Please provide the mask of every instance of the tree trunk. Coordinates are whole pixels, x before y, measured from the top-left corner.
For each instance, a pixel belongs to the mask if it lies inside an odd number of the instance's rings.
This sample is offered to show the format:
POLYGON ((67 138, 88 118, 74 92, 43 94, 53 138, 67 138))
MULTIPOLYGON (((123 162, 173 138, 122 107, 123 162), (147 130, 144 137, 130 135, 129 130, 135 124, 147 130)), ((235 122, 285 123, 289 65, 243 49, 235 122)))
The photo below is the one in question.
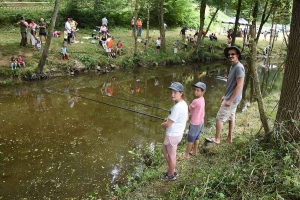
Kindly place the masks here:
POLYGON ((256 42, 257 43, 259 39, 263 25, 266 23, 269 18, 271 11, 273 7, 271 5, 271 7, 268 13, 267 12, 268 3, 270 2, 266 1, 265 4, 261 20, 260 26, 255 40, 256 42))
POLYGON ((164 0, 160 0, 160 29, 161 45, 161 49, 165 54, 166 52, 165 37, 164 21, 164 0))
POLYGON ((136 0, 135 3, 135 15, 134 26, 133 30, 134 46, 134 56, 137 56, 137 40, 136 27, 136 23, 138 16, 138 0, 136 0))
POLYGON ((202 0, 200 6, 200 23, 198 36, 197 43, 197 52, 196 50, 197 59, 199 56, 199 54, 202 43, 202 31, 204 26, 205 14, 206 4, 206 0, 202 0))
POLYGON ((256 28, 256 20, 258 12, 258 1, 256 1, 253 11, 253 19, 250 34, 251 32, 251 38, 250 49, 252 57, 250 61, 250 65, 249 67, 253 73, 253 77, 255 90, 255 95, 258 105, 259 112, 261 121, 266 135, 269 134, 270 130, 267 119, 264 109, 264 106, 262 96, 260 89, 259 80, 256 68, 256 59, 257 53, 256 46, 257 46, 256 42, 254 42, 256 35, 255 36, 256 28))
POLYGON ((284 140, 291 141, 300 141, 300 71, 299 64, 300 50, 299 41, 300 29, 296 27, 300 27, 300 1, 293 1, 292 17, 291 24, 291 30, 288 48, 285 70, 278 109, 275 122, 274 127, 275 136, 282 136, 284 140))
POLYGON ((150 0, 148 0, 147 5, 147 28, 146 35, 146 39, 148 42, 146 42, 146 49, 148 49, 149 42, 149 30, 150 26, 149 28, 150 14, 150 0))
POLYGON ((52 38, 55 25, 58 11, 59 9, 60 0, 56 0, 55 2, 54 11, 51 19, 51 23, 49 27, 48 35, 45 46, 43 51, 42 56, 39 62, 38 66, 35 71, 36 71, 36 74, 41 74, 45 65, 51 43, 52 38))
POLYGON ((212 17, 209 23, 205 33, 203 35, 202 40, 202 42, 204 38, 209 30, 210 27, 218 12, 220 8, 221 7, 218 7, 212 16, 212 17))
POLYGON ((236 12, 235 26, 234 29, 234 37, 233 35, 231 45, 234 46, 235 44, 236 34, 237 36, 238 23, 240 16, 241 8, 242 0, 238 0, 238 4, 236 12))
MULTIPOLYGON (((249 83, 253 80, 252 77, 253 73, 252 71, 252 67, 248 67, 252 65, 251 58, 247 60, 247 72, 246 74, 245 81, 243 89, 242 96, 243 102, 246 102, 247 96, 246 97, 246 92, 250 84, 249 83)), ((251 94, 250 95, 251 97, 251 94)))

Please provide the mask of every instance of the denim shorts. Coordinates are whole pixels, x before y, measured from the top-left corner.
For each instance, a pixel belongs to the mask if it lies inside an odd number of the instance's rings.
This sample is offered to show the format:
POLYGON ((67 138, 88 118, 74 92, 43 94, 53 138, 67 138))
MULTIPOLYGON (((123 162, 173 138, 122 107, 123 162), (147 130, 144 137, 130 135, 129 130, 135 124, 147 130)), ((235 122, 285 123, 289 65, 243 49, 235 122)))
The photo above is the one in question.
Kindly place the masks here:
POLYGON ((204 124, 203 122, 202 124, 198 125, 194 125, 190 124, 189 126, 188 137, 188 142, 194 142, 195 140, 199 140, 199 138, 203 130, 204 124))

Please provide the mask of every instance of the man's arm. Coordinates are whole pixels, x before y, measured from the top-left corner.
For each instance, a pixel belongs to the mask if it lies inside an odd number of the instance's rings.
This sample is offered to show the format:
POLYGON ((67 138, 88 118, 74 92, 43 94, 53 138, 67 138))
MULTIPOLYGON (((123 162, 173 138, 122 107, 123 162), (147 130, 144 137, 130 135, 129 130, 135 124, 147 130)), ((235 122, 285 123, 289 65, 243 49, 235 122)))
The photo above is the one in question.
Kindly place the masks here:
POLYGON ((244 77, 238 77, 237 79, 236 77, 237 85, 238 86, 236 86, 234 91, 232 95, 228 101, 226 102, 226 106, 230 106, 241 90, 242 90, 244 82, 244 77))

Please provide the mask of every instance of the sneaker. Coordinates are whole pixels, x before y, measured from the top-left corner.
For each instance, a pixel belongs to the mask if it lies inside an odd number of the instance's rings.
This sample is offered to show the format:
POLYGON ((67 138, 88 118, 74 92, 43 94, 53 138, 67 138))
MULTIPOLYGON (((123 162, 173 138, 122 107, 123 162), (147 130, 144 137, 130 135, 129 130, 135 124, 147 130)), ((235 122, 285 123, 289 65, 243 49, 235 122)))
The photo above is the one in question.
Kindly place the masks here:
POLYGON ((175 172, 173 175, 169 176, 167 174, 163 174, 162 177, 162 179, 167 180, 176 180, 176 177, 175 172))
POLYGON ((179 175, 175 170, 174 174, 177 178, 179 175))
MULTIPOLYGON (((175 170, 174 175, 174 176, 178 177, 179 175, 175 170)), ((166 176, 167 176, 167 172, 164 172, 163 175, 166 176)))

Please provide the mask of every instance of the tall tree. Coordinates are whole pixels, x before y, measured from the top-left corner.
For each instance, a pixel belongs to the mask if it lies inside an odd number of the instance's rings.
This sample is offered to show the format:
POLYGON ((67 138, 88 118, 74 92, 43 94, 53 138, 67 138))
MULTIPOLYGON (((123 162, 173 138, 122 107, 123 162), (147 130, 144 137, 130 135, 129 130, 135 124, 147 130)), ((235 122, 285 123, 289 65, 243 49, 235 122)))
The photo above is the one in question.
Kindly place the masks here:
POLYGON ((291 25, 290 24, 291 29, 286 60, 285 72, 284 76, 283 81, 278 109, 276 117, 276 121, 274 125, 274 130, 275 136, 281 136, 286 141, 300 141, 300 69, 299 65, 300 51, 300 28, 300 0, 293 0, 292 16, 291 25))
POLYGON ((257 43, 259 39, 263 25, 266 23, 270 16, 271 12, 271 11, 273 8, 272 4, 270 8, 268 11, 268 7, 269 1, 266 1, 264 6, 263 13, 261 19, 260 25, 258 30, 257 35, 255 39, 256 44, 257 43))
MULTIPOLYGON (((149 28, 150 20, 150 0, 148 0, 147 3, 147 26, 146 35, 146 39, 149 40, 149 30, 150 26, 149 28)), ((146 42, 146 50, 148 48, 149 42, 150 41, 146 42)))
POLYGON ((237 33, 237 31, 239 23, 238 23, 240 16, 241 10, 242 0, 238 0, 238 3, 236 11, 236 16, 234 30, 234 37, 232 39, 231 45, 234 46, 235 44, 235 40, 237 33))
POLYGON ((164 20, 164 0, 159 0, 159 20, 160 30, 161 44, 161 48, 164 53, 166 53, 165 37, 165 33, 164 20))
POLYGON ((197 57, 198 57, 201 47, 202 43, 202 39, 203 35, 202 36, 202 31, 204 27, 205 15, 205 11, 207 3, 206 0, 201 0, 200 9, 200 24, 198 32, 199 31, 197 42, 197 49, 196 53, 197 57))
POLYGON ((41 74, 43 71, 44 65, 45 65, 51 43, 52 38, 55 25, 58 12, 59 8, 60 0, 56 0, 55 2, 54 11, 51 19, 51 23, 49 27, 48 36, 46 42, 41 59, 40 60, 38 66, 36 70, 36 74, 41 74))
POLYGON ((257 0, 254 5, 253 12, 253 19, 251 28, 250 32, 251 40, 250 45, 250 49, 252 57, 250 58, 249 65, 250 68, 249 73, 251 73, 253 74, 249 77, 253 76, 254 86, 255 90, 255 94, 258 105, 259 112, 261 121, 266 135, 270 133, 270 129, 268 124, 268 120, 264 109, 264 105, 262 96, 259 83, 259 80, 256 68, 256 60, 257 52, 256 48, 257 44, 258 43, 254 42, 256 26, 256 20, 258 12, 258 7, 259 5, 258 0, 257 0))
POLYGON ((137 54, 137 42, 136 27, 136 23, 138 16, 138 0, 135 0, 135 13, 134 17, 135 15, 134 26, 133 30, 134 44, 134 56, 138 55, 137 54))
POLYGON ((220 6, 218 6, 211 16, 211 19, 208 25, 204 34, 203 33, 202 41, 206 35, 207 34, 212 23, 214 21, 216 16, 217 16, 218 11, 220 10, 220 6))

